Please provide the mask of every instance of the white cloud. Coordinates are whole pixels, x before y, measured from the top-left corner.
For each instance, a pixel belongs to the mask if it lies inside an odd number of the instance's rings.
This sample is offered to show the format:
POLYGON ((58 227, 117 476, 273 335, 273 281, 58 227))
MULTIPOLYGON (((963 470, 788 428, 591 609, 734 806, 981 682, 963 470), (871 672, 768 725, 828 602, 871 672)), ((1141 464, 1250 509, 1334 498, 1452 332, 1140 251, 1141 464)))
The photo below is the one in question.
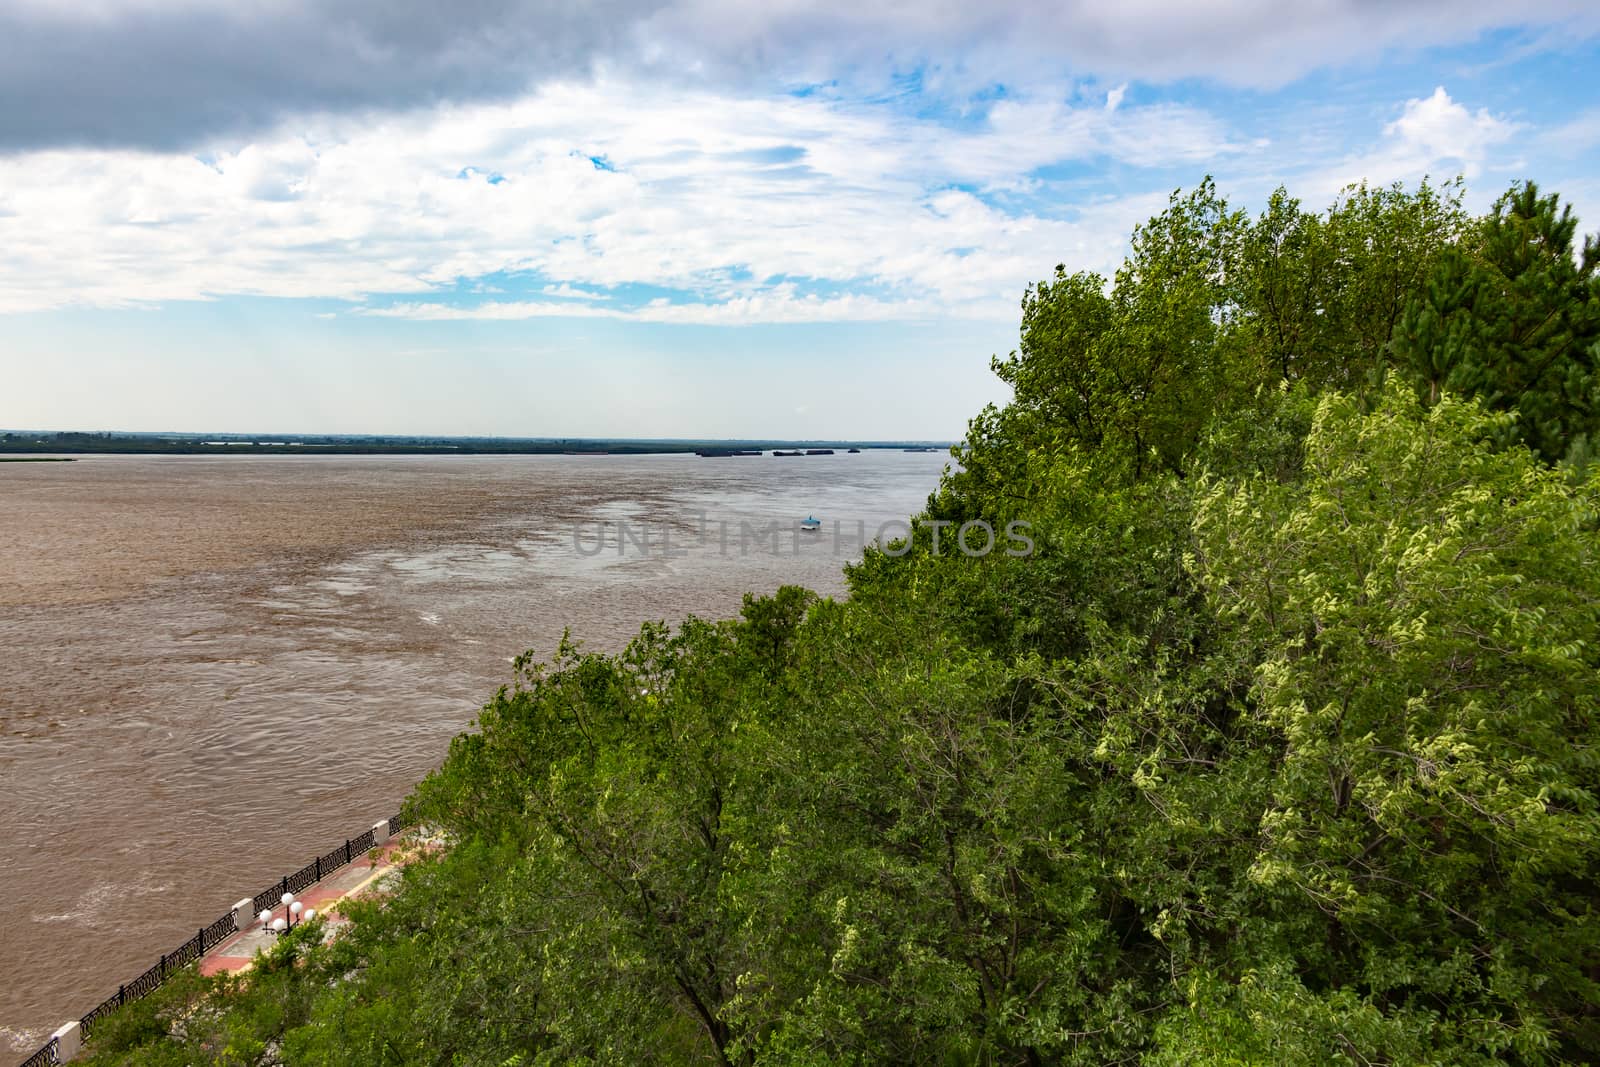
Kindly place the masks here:
POLYGON ((962 317, 963 309, 974 317, 1014 316, 1014 301, 1006 301, 1003 308, 977 305, 954 309, 926 300, 887 301, 851 294, 834 297, 799 295, 790 284, 747 296, 734 297, 718 303, 653 301, 635 310, 522 301, 493 302, 467 307, 438 303, 404 303, 362 310, 365 315, 421 321, 510 321, 554 317, 608 318, 657 323, 707 325, 738 325, 788 323, 932 320, 962 317))
POLYGON ((1494 117, 1485 108, 1473 113, 1452 99, 1441 85, 1429 98, 1408 100, 1402 116, 1386 127, 1385 133, 1397 141, 1400 152, 1422 160, 1439 159, 1457 159, 1470 166, 1478 164, 1489 149, 1509 138, 1516 128, 1514 124, 1494 117))
MULTIPOLYGON (((814 96, 751 97, 619 81, 555 85, 510 103, 444 107, 398 117, 327 117, 204 157, 105 150, 51 150, 0 158, 0 313, 78 306, 144 306, 238 295, 339 299, 364 304, 359 313, 415 319, 613 317, 655 322, 735 323, 957 318, 1014 321, 1018 293, 1055 263, 1108 272, 1119 263, 1130 228, 1164 205, 1166 189, 1108 197, 1076 192, 1064 203, 1033 175, 1040 169, 1076 161, 1103 175, 1108 159, 1130 167, 1180 167, 1198 174, 1231 157, 1248 173, 1269 165, 1312 203, 1353 180, 1382 182, 1475 173, 1505 152, 1520 127, 1483 109, 1470 110, 1442 89, 1399 105, 1373 146, 1334 165, 1265 154, 1269 139, 1243 137, 1205 110, 1173 104, 1131 105, 1116 93, 1025 94, 995 102, 982 119, 956 125, 906 117, 893 106, 814 96), (640 306, 615 295, 623 286, 672 290, 674 302, 640 306)), ((1253 196, 1261 183, 1238 173, 1223 190, 1253 196)))
POLYGON ((511 104, 453 107, 375 120, 327 118, 205 159, 125 151, 54 150, 0 158, 0 179, 11 215, 0 219, 0 268, 12 282, 0 294, 0 311, 79 305, 129 306, 239 294, 360 300, 374 296, 493 290, 483 279, 501 272, 536 272, 552 306, 574 315, 616 285, 641 284, 691 293, 687 307, 634 311, 654 321, 779 321, 906 316, 935 306, 955 314, 1012 316, 1020 285, 1071 251, 1085 267, 1112 266, 1144 200, 1103 203, 1066 218, 993 206, 986 193, 1028 191, 1030 170, 1063 160, 1111 157, 1133 164, 1200 161, 1234 149, 1224 126, 1203 111, 1168 105, 1107 110, 1046 99, 1002 100, 982 123, 959 132, 937 122, 904 119, 889 108, 814 98, 744 98, 622 83, 553 86, 511 104), (786 281, 858 294, 824 299, 781 288, 786 281))
POLYGON ((1470 179, 1478 175, 1492 154, 1517 135, 1519 125, 1493 115, 1485 108, 1473 112, 1452 98, 1441 85, 1429 97, 1406 100, 1399 116, 1385 126, 1381 142, 1371 150, 1347 159, 1314 177, 1308 184, 1313 192, 1330 193, 1359 180, 1411 182, 1430 175, 1437 180, 1461 174, 1470 179))
POLYGON ((569 284, 563 283, 559 285, 545 285, 541 291, 545 296, 559 300, 577 300, 592 301, 605 299, 605 294, 575 288, 569 284))

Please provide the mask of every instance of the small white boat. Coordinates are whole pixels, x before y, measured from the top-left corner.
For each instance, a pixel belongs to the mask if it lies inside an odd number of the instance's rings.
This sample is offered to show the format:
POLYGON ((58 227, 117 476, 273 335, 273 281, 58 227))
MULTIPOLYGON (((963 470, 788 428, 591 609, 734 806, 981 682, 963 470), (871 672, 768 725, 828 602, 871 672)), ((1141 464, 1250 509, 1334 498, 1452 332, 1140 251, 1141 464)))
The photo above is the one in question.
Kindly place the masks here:
POLYGON ((821 529, 822 521, 810 515, 799 523, 800 530, 804 532, 815 532, 821 529))

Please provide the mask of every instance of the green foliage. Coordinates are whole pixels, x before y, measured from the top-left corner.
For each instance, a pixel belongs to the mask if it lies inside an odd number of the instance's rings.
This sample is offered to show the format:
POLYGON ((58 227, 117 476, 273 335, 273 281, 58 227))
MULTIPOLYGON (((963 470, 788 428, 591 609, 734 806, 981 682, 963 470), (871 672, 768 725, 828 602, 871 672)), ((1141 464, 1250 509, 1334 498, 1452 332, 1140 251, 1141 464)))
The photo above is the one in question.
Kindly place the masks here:
POLYGON ((963 468, 948 479, 929 509, 933 518, 1012 517, 1032 504, 1041 464, 1071 448, 1102 478, 1122 482, 1190 470, 1193 453, 1213 419, 1244 411, 1283 382, 1347 389, 1364 388, 1390 363, 1390 341, 1409 299, 1468 228, 1459 182, 1417 188, 1352 186, 1322 215, 1308 213, 1281 188, 1255 221, 1228 205, 1209 178, 1188 194, 1173 193, 1167 209, 1134 232, 1131 254, 1113 280, 1057 266, 1054 278, 1031 285, 1023 296, 1020 348, 992 367, 1014 390, 1011 404, 980 413, 957 455, 963 468))
POLYGON ((1590 237, 1575 249, 1577 221, 1555 194, 1541 197, 1534 182, 1517 184, 1498 201, 1471 241, 1451 250, 1436 267, 1423 291, 1410 300, 1396 346, 1401 367, 1431 402, 1446 391, 1480 398, 1489 408, 1516 414, 1506 437, 1524 442, 1551 462, 1582 455, 1600 423, 1600 261, 1600 238, 1590 237))
POLYGON ((1595 250, 1572 258, 1570 219, 1528 185, 1470 226, 1456 186, 1351 190, 1319 216, 1279 191, 1256 220, 1228 207, 1208 181, 1140 229, 1114 280, 1059 270, 1024 296, 1021 348, 995 368, 1016 392, 1011 405, 982 413, 902 553, 868 550, 840 603, 793 588, 745 599, 738 619, 647 625, 620 655, 592 654, 565 637, 548 664, 527 657, 408 803, 451 847, 409 867, 392 900, 352 908, 353 928, 327 946, 292 940, 243 980, 173 984, 96 1035, 97 1063, 476 1064, 1579 1064, 1600 1059, 1600 764, 1594 699, 1600 658, 1600 491, 1550 466, 1587 433, 1580 386, 1511 388, 1546 357, 1582 371, 1595 250), (948 522, 1031 522, 1032 555, 960 555, 948 522))
POLYGON ((83 1062, 89 1067, 177 1067, 202 1062, 238 1067, 262 1067, 280 1062, 280 1044, 285 1035, 308 1020, 313 1000, 327 988, 331 976, 323 962, 327 954, 321 943, 324 926, 320 919, 301 924, 258 957, 246 976, 204 978, 192 967, 167 980, 156 992, 97 1022, 83 1062))
MULTIPOLYGON (((1600 1038, 1591 1019, 1600 994, 1593 980, 1597 923, 1593 692, 1599 633, 1592 574, 1599 548, 1594 495, 1573 490, 1525 450, 1495 451, 1484 444, 1504 420, 1448 397, 1424 413, 1410 395, 1391 388, 1371 415, 1347 397, 1327 396, 1318 407, 1301 482, 1212 483, 1201 495, 1196 514, 1196 562, 1230 655, 1253 648, 1249 715, 1269 736, 1274 759, 1247 881, 1263 895, 1257 915, 1302 932, 1280 969, 1313 991, 1359 990, 1363 1007, 1402 1018, 1451 1012, 1432 1026, 1452 1047, 1452 1062, 1504 1054, 1529 1063, 1551 1053, 1575 1056, 1600 1038)), ((1382 1041, 1363 1053, 1370 1059, 1398 1055, 1382 1041)))
POLYGON ((1306 376, 1313 384, 1349 390, 1365 388, 1376 373, 1393 362, 1392 342, 1409 300, 1417 293, 1437 263, 1468 233, 1473 222, 1461 206, 1463 187, 1459 179, 1436 187, 1424 179, 1413 193, 1400 186, 1370 187, 1364 183, 1347 189, 1326 215, 1326 244, 1320 281, 1324 295, 1318 306, 1328 324, 1322 332, 1318 372, 1306 376))

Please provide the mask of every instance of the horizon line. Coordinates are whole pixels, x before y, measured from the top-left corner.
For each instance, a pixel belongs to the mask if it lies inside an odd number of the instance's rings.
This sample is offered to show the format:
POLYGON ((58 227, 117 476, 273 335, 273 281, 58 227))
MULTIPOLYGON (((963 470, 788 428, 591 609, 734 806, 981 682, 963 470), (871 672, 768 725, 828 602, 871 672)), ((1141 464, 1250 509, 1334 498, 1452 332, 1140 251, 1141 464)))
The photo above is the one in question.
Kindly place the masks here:
POLYGON ((817 437, 813 438, 672 436, 568 435, 527 435, 448 433, 315 431, 304 432, 215 430, 211 431, 165 430, 66 429, 16 428, 0 427, 0 435, 69 435, 181 439, 227 439, 281 442, 310 438, 357 440, 386 439, 408 441, 481 441, 555 443, 579 443, 688 444, 705 443, 747 444, 768 443, 777 445, 826 443, 871 446, 908 444, 954 446, 958 439, 904 437, 884 438, 817 437))

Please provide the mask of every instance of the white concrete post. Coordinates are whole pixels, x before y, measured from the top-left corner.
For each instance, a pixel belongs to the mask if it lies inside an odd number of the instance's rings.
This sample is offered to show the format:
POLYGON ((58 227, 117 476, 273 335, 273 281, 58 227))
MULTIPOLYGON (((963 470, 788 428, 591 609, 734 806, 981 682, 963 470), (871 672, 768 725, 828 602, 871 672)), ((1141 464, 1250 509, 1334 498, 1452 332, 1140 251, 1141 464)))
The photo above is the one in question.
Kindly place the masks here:
POLYGON ((82 1043, 80 1025, 79 1021, 72 1021, 62 1026, 52 1035, 57 1044, 57 1053, 59 1061, 65 1062, 75 1058, 81 1049, 82 1043))
POLYGON ((373 825, 374 844, 380 846, 386 843, 389 838, 389 819, 383 819, 373 825))
POLYGON ((234 924, 237 931, 242 932, 254 921, 253 898, 246 898, 237 902, 232 909, 234 924))

